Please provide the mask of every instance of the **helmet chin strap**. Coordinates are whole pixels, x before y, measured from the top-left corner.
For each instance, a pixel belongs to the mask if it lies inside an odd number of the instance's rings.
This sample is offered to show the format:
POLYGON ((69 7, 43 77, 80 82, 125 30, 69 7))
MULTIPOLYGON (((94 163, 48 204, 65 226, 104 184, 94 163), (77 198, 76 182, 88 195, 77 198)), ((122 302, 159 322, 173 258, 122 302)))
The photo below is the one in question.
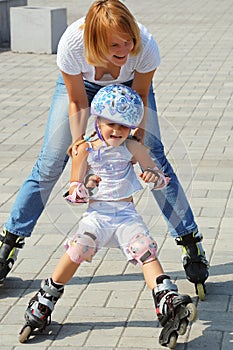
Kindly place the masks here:
POLYGON ((100 129, 98 125, 98 121, 97 118, 99 117, 96 117, 95 120, 95 125, 94 123, 95 129, 99 139, 102 141, 104 141, 103 137, 101 133, 100 129))
POLYGON ((95 122, 94 124, 95 128, 98 138, 102 141, 102 145, 98 150, 98 160, 100 161, 102 160, 101 153, 101 149, 105 148, 106 146, 107 148, 107 145, 101 133, 100 129, 98 125, 98 122, 97 118, 99 117, 96 117, 95 122))

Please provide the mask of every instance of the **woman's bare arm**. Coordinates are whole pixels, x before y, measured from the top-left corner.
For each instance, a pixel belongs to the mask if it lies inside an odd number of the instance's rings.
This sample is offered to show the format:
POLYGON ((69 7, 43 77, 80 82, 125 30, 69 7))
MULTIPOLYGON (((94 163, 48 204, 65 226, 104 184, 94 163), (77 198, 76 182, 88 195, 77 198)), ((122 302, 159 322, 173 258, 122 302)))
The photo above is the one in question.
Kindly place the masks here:
POLYGON ((82 74, 74 75, 70 75, 62 72, 62 74, 66 87, 68 93, 69 101, 69 112, 68 110, 69 116, 70 127, 72 138, 72 142, 77 141, 75 140, 80 140, 85 133, 89 114, 88 107, 88 100, 83 80, 82 74))

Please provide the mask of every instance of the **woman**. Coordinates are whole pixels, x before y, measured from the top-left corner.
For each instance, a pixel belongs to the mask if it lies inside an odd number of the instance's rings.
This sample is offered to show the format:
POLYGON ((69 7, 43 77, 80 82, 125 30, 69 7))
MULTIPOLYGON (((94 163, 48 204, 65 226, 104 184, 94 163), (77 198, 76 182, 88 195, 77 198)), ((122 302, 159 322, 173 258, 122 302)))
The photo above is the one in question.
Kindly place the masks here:
MULTIPOLYGON (((142 98, 146 112, 141 125, 134 131, 134 136, 150 148, 150 154, 152 158, 165 174, 171 178, 170 184, 163 190, 153 194, 168 224, 170 233, 183 248, 184 266, 187 277, 190 281, 201 286, 201 293, 204 294, 204 282, 208 276, 207 262, 200 242, 202 237, 193 218, 193 214, 182 188, 171 166, 165 157, 163 145, 161 141, 157 115, 155 99, 152 87, 152 80, 155 72, 160 62, 158 47, 154 39, 144 26, 136 22, 133 16, 124 4, 118 0, 100 0, 93 3, 85 18, 80 19, 69 26, 63 35, 58 46, 57 63, 61 73, 58 80, 52 102, 42 150, 31 174, 21 187, 3 232, 0 253, 2 263, 0 278, 4 278, 12 267, 17 255, 18 248, 22 248, 24 241, 24 237, 29 237, 47 202, 49 196, 55 184, 62 172, 68 159, 66 151, 71 142, 82 138, 86 128, 89 112, 88 108, 96 92, 103 86, 114 83, 120 83, 132 87, 142 98)), ((77 148, 72 151, 77 152, 77 148)))

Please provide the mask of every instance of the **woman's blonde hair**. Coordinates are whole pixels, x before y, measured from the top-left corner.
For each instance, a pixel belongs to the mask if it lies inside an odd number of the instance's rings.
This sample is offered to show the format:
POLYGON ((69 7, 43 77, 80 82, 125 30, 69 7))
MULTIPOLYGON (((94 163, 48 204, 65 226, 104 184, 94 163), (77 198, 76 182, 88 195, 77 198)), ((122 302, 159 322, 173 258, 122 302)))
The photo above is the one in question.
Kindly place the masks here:
POLYGON ((133 40, 134 46, 129 55, 133 56, 137 55, 141 49, 141 44, 140 31, 135 19, 127 7, 119 0, 98 0, 93 3, 86 16, 84 27, 84 43, 86 54, 86 59, 89 64, 97 66, 105 66, 107 62, 106 57, 109 53, 109 37, 113 31, 122 33, 123 35, 127 35, 133 40))

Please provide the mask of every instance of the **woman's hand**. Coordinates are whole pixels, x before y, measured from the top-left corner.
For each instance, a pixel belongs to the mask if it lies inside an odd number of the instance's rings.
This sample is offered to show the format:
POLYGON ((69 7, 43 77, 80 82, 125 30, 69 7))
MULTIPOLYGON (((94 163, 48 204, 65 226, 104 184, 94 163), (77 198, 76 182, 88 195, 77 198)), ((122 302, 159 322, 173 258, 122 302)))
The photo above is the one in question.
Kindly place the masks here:
POLYGON ((78 142, 75 143, 71 146, 70 153, 72 157, 79 155, 78 154, 78 149, 79 145, 76 143, 78 142))

